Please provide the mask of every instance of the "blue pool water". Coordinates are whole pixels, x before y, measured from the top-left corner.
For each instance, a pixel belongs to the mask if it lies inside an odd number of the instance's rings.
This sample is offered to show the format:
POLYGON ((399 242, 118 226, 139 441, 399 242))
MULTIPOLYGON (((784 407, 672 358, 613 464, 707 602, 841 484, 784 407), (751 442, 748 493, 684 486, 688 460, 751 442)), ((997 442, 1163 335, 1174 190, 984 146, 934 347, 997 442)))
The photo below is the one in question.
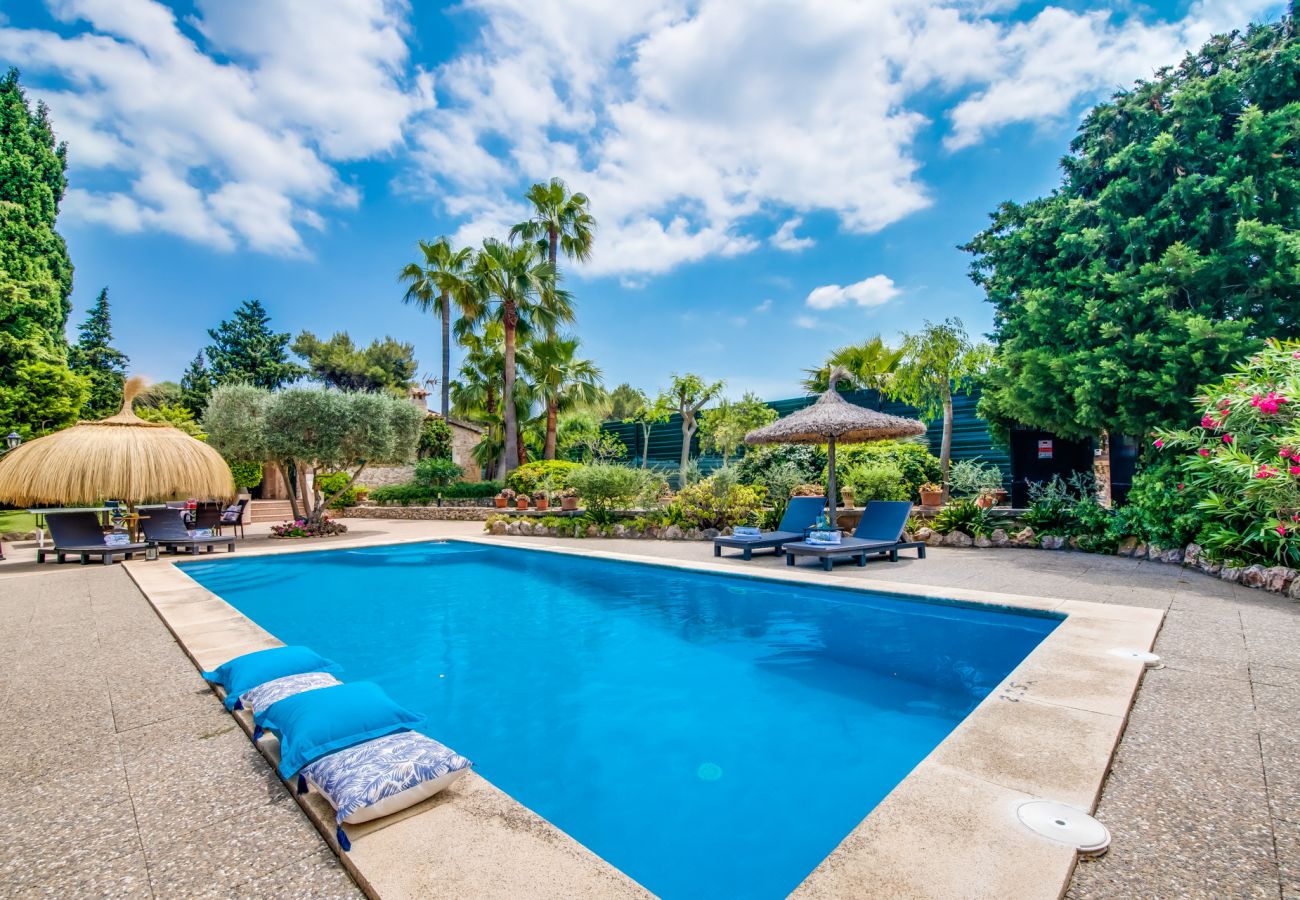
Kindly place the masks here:
POLYGON ((514 549, 448 542, 186 563, 183 570, 285 642, 307 644, 344 665, 344 679, 376 681, 400 702, 429 715, 429 733, 473 760, 479 773, 664 898, 783 897, 1058 624, 1060 619, 993 608, 916 602, 872 594, 514 549))

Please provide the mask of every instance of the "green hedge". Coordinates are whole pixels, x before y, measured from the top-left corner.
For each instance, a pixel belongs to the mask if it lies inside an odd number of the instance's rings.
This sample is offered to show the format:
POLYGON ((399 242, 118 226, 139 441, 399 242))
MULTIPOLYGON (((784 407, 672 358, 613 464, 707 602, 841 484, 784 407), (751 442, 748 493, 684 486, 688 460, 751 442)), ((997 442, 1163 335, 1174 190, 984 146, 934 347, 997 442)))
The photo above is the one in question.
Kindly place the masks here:
POLYGON ((544 482, 549 478, 551 490, 559 491, 569 486, 568 479, 574 471, 580 468, 580 464, 564 460, 539 460, 521 465, 508 475, 506 481, 507 486, 518 492, 532 494, 542 488, 544 482))
POLYGON ((415 482, 376 488, 370 492, 369 498, 376 503, 387 503, 396 502, 405 505, 422 505, 435 503, 439 494, 446 499, 473 499, 493 497, 502 489, 502 483, 498 481, 484 481, 480 482, 461 482, 438 488, 415 482))

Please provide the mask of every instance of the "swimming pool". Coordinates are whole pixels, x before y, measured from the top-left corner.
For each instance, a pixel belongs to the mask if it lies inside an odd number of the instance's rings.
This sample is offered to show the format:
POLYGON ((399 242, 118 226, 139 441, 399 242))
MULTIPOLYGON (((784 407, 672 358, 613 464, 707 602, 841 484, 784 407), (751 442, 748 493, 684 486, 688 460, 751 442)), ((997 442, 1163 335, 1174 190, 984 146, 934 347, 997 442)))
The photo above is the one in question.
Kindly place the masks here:
POLYGON ((284 641, 307 644, 345 665, 345 679, 374 679, 400 701, 429 715, 430 733, 474 760, 479 773, 653 891, 667 898, 784 896, 1060 622, 1060 616, 906 600, 882 595, 451 541, 186 563, 184 571, 284 641))

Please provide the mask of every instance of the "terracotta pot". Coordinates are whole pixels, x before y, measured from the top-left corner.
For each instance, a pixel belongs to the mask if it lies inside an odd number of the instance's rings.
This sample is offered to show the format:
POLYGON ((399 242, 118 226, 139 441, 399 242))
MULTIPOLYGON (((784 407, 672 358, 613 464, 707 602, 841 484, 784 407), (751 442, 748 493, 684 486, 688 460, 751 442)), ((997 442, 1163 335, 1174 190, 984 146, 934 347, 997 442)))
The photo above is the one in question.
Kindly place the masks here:
POLYGON ((503 509, 507 507, 507 502, 506 498, 500 496, 494 497, 495 501, 496 508, 503 509))
POLYGON ((989 509, 993 507, 995 501, 993 496, 988 494, 982 494, 976 498, 975 502, 978 507, 984 509, 989 509))
POLYGON ((537 510, 549 510, 549 500, 544 498, 542 499, 537 499, 535 502, 535 506, 537 510))
POLYGON ((943 491, 920 491, 922 506, 936 508, 942 506, 943 491))
POLYGON ((564 511, 576 511, 578 507, 578 497, 563 497, 561 500, 561 506, 564 511))
POLYGON ((840 492, 841 498, 845 507, 852 508, 856 507, 854 491, 849 490, 841 490, 840 492))
POLYGON ((520 510, 524 510, 528 509, 529 505, 529 501, 527 497, 519 497, 516 502, 516 508, 520 510))

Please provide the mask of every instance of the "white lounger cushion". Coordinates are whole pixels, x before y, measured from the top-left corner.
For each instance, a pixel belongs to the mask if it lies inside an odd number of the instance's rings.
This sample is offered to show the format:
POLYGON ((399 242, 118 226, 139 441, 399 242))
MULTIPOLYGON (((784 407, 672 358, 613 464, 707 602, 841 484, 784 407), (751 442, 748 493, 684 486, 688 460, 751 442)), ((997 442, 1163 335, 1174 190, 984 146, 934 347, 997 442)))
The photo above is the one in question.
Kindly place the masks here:
POLYGON ((471 762, 428 736, 413 731, 406 731, 378 738, 324 757, 304 767, 299 774, 317 788, 336 810, 337 823, 357 824, 397 812, 438 793, 451 785, 470 768, 471 762))

